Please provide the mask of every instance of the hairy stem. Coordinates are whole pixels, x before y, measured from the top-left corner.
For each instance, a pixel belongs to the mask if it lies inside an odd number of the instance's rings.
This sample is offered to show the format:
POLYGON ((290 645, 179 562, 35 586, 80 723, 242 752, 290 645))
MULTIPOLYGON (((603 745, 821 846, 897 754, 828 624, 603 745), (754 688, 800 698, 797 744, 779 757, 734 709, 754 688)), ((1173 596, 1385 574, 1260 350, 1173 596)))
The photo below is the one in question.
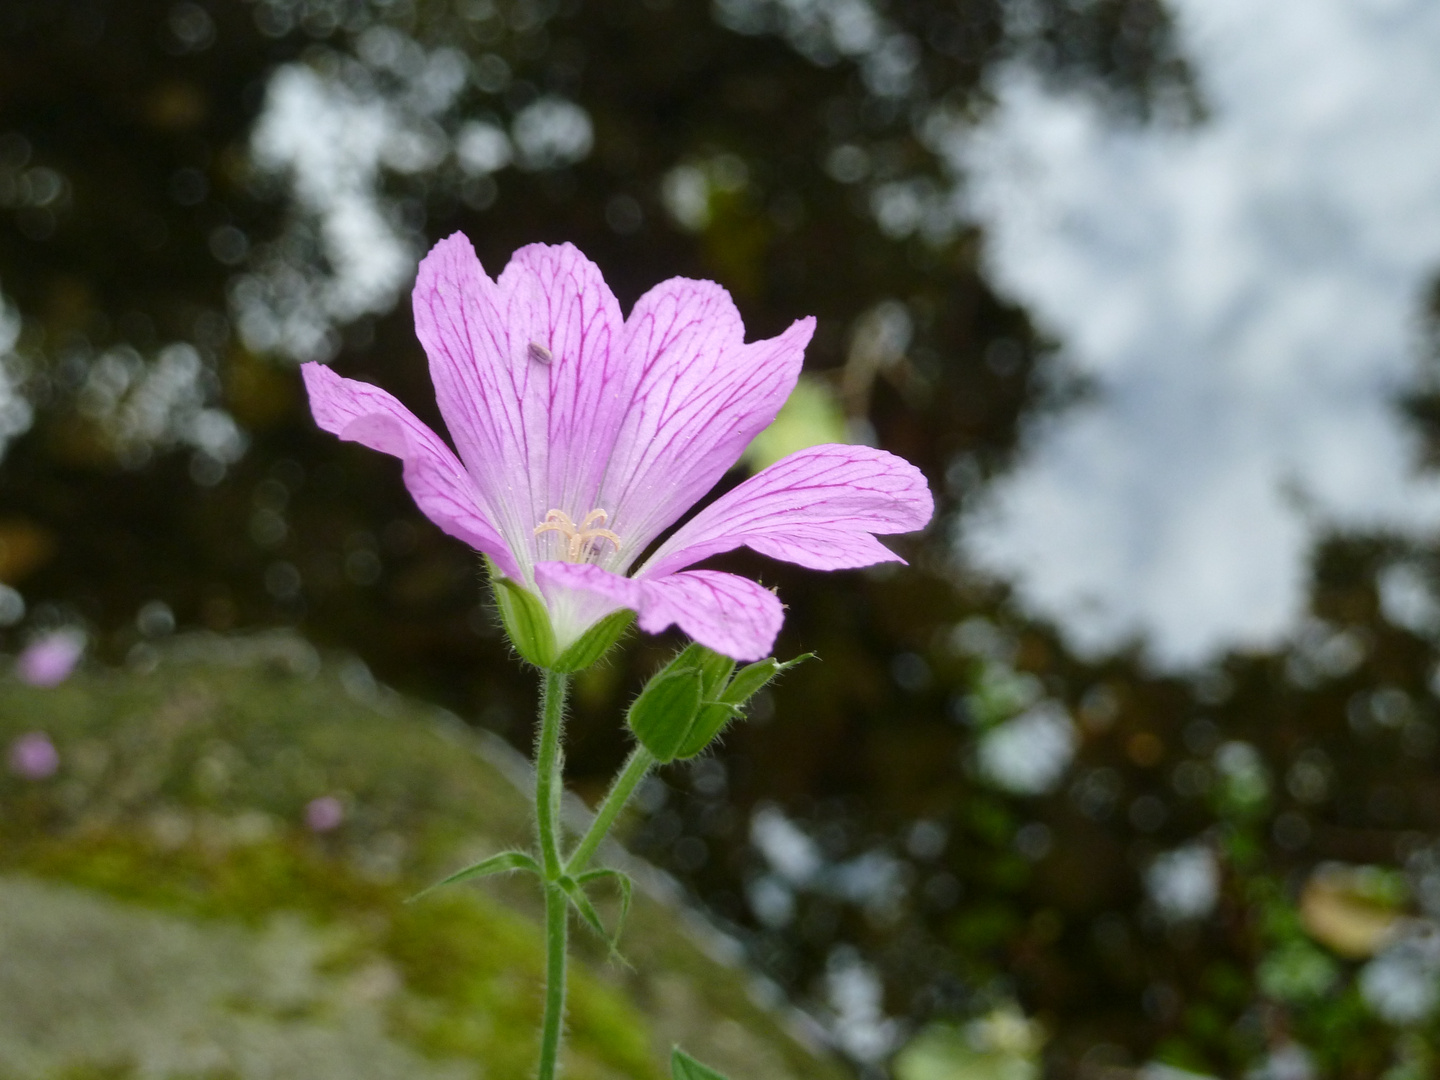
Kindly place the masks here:
POLYGON ((637 745, 616 777, 598 810, 591 826, 566 863, 564 872, 574 875, 584 870, 636 788, 656 762, 655 756, 642 745, 637 745))
POLYGON ((567 675, 545 672, 542 686, 540 728, 537 738, 536 759, 536 814, 537 836, 546 883, 555 881, 561 875, 559 814, 562 791, 563 754, 561 744, 564 715, 569 679, 567 675))
POLYGON ((546 671, 542 687, 541 720, 536 752, 536 814, 537 836, 545 882, 546 992, 538 1080, 552 1080, 556 1077, 564 1023, 568 901, 558 882, 564 872, 560 852, 560 803, 563 786, 563 758, 561 743, 565 704, 569 679, 566 675, 546 671))
POLYGON ((546 980, 545 1004, 538 1075, 539 1080, 552 1080, 556 1077, 564 1024, 567 938, 568 921, 568 901, 562 889, 552 882, 547 882, 545 890, 546 980))

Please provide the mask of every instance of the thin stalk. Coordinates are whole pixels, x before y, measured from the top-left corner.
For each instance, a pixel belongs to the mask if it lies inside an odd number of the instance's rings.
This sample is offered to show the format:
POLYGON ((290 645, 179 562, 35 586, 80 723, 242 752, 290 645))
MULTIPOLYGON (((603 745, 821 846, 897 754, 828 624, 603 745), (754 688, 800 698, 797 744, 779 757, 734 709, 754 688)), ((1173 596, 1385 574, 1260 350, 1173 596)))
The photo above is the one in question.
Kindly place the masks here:
POLYGON ((542 685, 541 721, 536 750, 536 814, 537 836, 546 883, 553 882, 561 875, 559 812, 562 789, 563 754, 561 746, 564 712, 569 680, 567 675, 545 672, 542 685))
POLYGON ((546 985, 538 1080, 554 1080, 557 1073, 565 1010, 568 901, 558 882, 564 872, 561 860, 559 814, 563 780, 562 728, 569 678, 565 675, 546 671, 542 685, 541 720, 536 752, 536 814, 537 836, 545 882, 546 985))
POLYGON ((552 882, 547 882, 545 889, 546 955, 546 982, 545 1005, 538 1076, 538 1080, 554 1080, 557 1074, 564 1019, 565 1004, 568 901, 562 889, 552 882))
POLYGON ((589 829, 565 864, 565 873, 575 875, 584 870, 640 782, 657 760, 643 745, 637 745, 614 780, 589 829))

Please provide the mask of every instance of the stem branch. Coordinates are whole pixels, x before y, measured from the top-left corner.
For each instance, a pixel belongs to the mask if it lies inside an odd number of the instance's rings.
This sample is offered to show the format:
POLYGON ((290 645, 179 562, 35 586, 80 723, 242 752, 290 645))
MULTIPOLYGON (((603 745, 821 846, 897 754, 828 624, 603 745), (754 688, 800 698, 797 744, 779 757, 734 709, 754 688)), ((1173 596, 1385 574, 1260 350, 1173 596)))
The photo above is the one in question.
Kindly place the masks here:
POLYGON ((636 745, 601 804, 589 829, 565 864, 565 873, 573 875, 583 871, 640 782, 657 760, 643 745, 636 745))

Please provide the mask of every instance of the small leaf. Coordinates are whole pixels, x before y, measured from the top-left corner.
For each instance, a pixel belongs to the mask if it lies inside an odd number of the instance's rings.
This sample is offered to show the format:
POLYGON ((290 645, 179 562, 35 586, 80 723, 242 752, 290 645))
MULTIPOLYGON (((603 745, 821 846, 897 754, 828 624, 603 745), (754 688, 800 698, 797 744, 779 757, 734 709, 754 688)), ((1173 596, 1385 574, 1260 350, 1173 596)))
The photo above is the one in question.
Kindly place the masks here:
POLYGON ((601 619, 576 641, 566 648, 554 662, 552 669, 559 673, 572 673, 589 667, 600 660, 609 649, 621 638, 634 622, 636 613, 627 609, 620 609, 601 619))
POLYGON ((617 942, 621 935, 631 906, 633 888, 633 884, 628 875, 612 869, 600 868, 584 872, 575 878, 577 884, 584 886, 596 881, 608 879, 614 879, 620 894, 621 906, 613 938, 617 942))
POLYGON ((676 1047, 672 1052, 671 1065, 672 1080, 728 1080, 722 1074, 700 1063, 676 1047))
POLYGON ((557 650, 554 632, 545 606, 538 597, 520 584, 506 577, 487 556, 486 561, 496 602, 506 633, 516 649, 526 661, 539 668, 548 669, 554 664, 557 650))
POLYGON ((524 871, 540 875, 540 867, 530 855, 519 851, 506 851, 490 857, 463 869, 433 884, 410 898, 408 902, 413 902, 441 887, 476 878, 511 872, 524 871))
POLYGON ((565 875, 558 879, 557 883, 564 892, 584 922, 606 943, 612 960, 625 963, 618 950, 618 940, 629 910, 631 898, 631 883, 628 877, 614 870, 600 869, 590 871, 575 878, 565 875), (621 910, 614 935, 607 931, 599 914, 585 889, 585 885, 598 879, 614 876, 617 880, 621 895, 621 910))
POLYGON ((559 885, 574 906, 584 922, 614 950, 615 941, 605 927, 597 911, 584 890, 574 878, 563 876, 558 879, 559 885))
POLYGON ((637 739, 661 763, 672 761, 686 739, 701 704, 702 673, 694 668, 676 669, 668 666, 653 677, 629 710, 627 722, 637 739))

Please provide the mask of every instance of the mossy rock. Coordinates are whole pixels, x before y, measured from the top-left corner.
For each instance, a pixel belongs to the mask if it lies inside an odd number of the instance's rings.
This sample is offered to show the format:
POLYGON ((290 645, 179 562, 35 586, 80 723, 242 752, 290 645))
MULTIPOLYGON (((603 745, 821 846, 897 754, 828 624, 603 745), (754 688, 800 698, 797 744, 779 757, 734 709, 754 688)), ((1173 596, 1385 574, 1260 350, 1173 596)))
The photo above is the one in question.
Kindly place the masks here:
MULTIPOLYGON (((54 689, 38 689, 0 675, 0 747, 42 732, 59 751, 59 768, 46 778, 0 775, 0 1080, 289 1080, 471 1080, 522 1080, 532 1075, 540 1014, 541 943, 533 882, 520 880, 451 887, 408 902, 422 886, 492 851, 529 843, 523 759, 444 714, 375 687, 357 665, 325 664, 303 641, 280 636, 236 641, 195 637, 149 657, 142 672, 82 672, 54 689)), ((793 1015, 768 1007, 716 935, 653 887, 659 876, 631 864, 641 884, 621 946, 629 965, 606 962, 604 945, 580 939, 570 985, 566 1080, 660 1080, 675 1042, 738 1080, 841 1077, 846 1072, 800 1039, 793 1015)))

